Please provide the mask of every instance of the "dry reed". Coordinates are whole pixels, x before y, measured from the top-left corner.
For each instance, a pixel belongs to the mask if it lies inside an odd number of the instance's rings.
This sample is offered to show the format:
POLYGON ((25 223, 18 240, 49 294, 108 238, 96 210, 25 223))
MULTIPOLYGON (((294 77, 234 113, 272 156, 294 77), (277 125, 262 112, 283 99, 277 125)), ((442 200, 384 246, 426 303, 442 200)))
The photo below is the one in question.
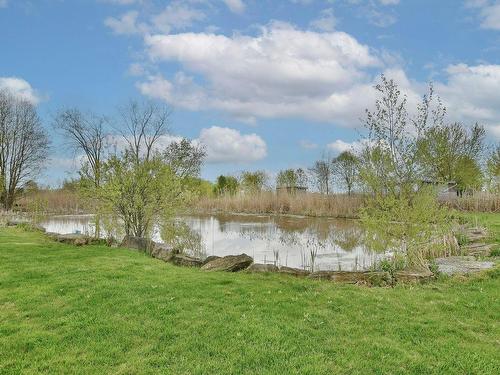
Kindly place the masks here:
POLYGON ((478 192, 474 192, 476 193, 463 195, 462 197, 456 197, 449 199, 444 200, 441 202, 452 208, 462 211, 487 212, 500 212, 500 193, 478 192))
POLYGON ((325 217, 354 218, 358 218, 358 211, 362 204, 362 197, 358 195, 348 195, 344 194, 326 195, 315 193, 305 193, 289 194, 283 193, 277 194, 273 192, 263 192, 256 194, 244 194, 233 196, 228 195, 214 198, 202 197, 195 205, 194 210, 204 212, 231 212, 261 214, 286 214, 325 217))

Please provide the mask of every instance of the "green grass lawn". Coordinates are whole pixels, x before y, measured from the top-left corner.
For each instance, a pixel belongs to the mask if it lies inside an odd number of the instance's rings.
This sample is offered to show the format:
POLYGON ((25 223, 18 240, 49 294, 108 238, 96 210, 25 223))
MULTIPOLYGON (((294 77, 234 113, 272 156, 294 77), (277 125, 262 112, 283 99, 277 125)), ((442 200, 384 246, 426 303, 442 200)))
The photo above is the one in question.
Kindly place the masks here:
POLYGON ((436 374, 500 374, 500 270, 496 269, 480 276, 441 280, 422 286, 399 286, 395 288, 369 288, 298 279, 277 275, 206 273, 199 270, 175 267, 133 251, 96 246, 77 248, 52 242, 40 234, 0 228, 0 373, 131 374, 156 373, 181 374, 436 374))

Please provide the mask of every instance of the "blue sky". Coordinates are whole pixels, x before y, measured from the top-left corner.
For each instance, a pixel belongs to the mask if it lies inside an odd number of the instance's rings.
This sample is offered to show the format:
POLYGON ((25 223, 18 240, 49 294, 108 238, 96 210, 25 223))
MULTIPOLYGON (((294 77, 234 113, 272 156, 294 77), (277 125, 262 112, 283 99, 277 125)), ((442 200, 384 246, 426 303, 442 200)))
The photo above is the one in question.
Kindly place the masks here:
POLYGON ((265 168, 271 174, 286 167, 308 167, 325 151, 335 153, 355 146, 359 139, 364 108, 371 106, 375 98, 373 86, 381 72, 396 79, 414 104, 425 91, 426 83, 431 80, 448 108, 448 120, 471 124, 477 121, 486 126, 491 143, 500 140, 500 1, 494 0, 190 0, 181 1, 137 0, 0 0, 0 88, 6 88, 35 102, 53 140, 51 159, 41 178, 44 183, 56 184, 76 170, 73 155, 51 128, 51 117, 59 108, 73 106, 112 116, 118 106, 131 98, 145 97, 164 101, 173 108, 172 134, 200 140, 206 145, 209 156, 202 175, 212 181, 218 174, 265 168))

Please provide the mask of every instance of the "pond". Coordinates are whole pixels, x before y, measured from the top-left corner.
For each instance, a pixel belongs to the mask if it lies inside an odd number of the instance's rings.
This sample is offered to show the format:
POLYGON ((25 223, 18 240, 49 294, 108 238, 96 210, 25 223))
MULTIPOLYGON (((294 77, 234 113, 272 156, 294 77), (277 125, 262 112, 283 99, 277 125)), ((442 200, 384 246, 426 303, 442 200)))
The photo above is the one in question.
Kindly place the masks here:
MULTIPOLYGON (((343 219, 255 215, 225 215, 180 216, 175 220, 187 227, 197 243, 190 252, 194 255, 204 258, 211 255, 224 256, 245 253, 253 257, 256 263, 265 263, 311 270, 359 270, 368 269, 376 262, 390 254, 371 251, 364 243, 364 231, 356 220, 343 219)), ((93 234, 93 215, 84 216, 55 216, 47 218, 41 223, 49 232, 93 234)), ((153 237, 157 242, 162 240, 159 228, 153 237)))

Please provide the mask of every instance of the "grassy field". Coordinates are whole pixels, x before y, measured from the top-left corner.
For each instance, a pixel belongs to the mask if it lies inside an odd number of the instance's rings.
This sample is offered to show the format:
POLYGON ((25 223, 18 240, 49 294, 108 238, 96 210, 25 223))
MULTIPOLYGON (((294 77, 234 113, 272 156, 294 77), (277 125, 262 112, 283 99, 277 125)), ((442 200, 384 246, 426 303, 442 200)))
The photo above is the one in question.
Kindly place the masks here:
POLYGON ((178 268, 133 251, 95 246, 78 248, 51 242, 40 234, 0 228, 0 373, 128 374, 158 373, 185 374, 498 374, 500 369, 500 273, 498 269, 482 275, 468 278, 444 279, 424 286, 399 286, 395 288, 369 288, 290 278, 278 275, 263 275, 208 273, 195 269, 178 268))

